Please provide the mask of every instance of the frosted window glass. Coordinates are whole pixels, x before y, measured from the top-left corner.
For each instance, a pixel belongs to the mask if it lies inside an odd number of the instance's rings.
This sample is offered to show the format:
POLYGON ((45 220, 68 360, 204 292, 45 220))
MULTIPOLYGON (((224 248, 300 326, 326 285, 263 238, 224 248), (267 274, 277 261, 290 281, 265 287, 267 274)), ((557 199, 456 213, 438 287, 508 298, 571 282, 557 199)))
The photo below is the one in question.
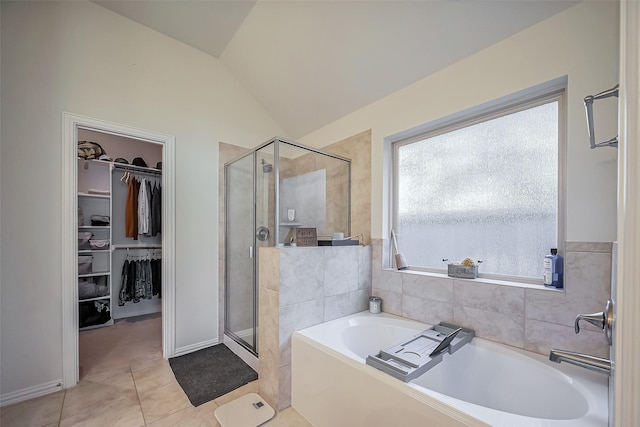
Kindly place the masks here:
POLYGON ((459 262, 466 257, 482 261, 480 273, 541 278, 542 274, 542 260, 551 247, 557 247, 558 177, 558 101, 545 104, 398 147, 397 154, 397 192, 398 202, 396 215, 400 250, 410 265, 435 268, 446 268, 443 258, 459 262))

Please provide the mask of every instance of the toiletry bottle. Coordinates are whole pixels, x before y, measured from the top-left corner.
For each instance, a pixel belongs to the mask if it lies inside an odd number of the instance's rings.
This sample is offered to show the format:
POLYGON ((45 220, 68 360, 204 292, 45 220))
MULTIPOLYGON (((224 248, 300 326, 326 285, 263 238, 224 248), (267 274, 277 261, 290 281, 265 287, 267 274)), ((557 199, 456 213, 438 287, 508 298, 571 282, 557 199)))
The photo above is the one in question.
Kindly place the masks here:
POLYGON ((551 287, 559 289, 563 288, 563 258, 557 254, 557 249, 552 247, 551 254, 545 256, 544 263, 544 286, 551 287))

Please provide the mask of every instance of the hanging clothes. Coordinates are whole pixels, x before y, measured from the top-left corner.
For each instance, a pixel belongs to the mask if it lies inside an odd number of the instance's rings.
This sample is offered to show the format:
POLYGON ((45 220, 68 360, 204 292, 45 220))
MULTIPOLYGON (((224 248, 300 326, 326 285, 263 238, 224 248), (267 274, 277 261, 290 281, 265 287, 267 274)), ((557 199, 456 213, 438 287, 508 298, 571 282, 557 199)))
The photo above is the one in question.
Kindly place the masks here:
POLYGON ((148 195, 148 187, 147 185, 148 181, 144 177, 140 183, 140 188, 138 196, 138 235, 149 235, 149 215, 150 207, 148 195))
POLYGON ((131 175, 127 172, 127 177, 128 191, 125 206, 125 237, 132 238, 136 241, 138 238, 138 204, 140 184, 135 177, 131 175))
POLYGON ((122 268, 120 288, 118 295, 118 305, 123 307, 126 302, 130 301, 137 303, 144 299, 151 299, 156 295, 161 296, 161 259, 132 260, 126 259, 122 268))
POLYGON ((154 183, 151 200, 151 236, 157 236, 157 234, 161 232, 161 187, 158 183, 154 183))

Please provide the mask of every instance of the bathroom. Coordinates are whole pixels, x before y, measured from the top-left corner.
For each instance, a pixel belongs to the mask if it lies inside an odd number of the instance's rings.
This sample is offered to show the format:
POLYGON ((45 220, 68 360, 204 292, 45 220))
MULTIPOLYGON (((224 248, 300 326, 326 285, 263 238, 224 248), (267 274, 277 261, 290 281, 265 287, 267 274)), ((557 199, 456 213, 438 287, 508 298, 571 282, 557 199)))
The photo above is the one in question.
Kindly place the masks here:
MULTIPOLYGON (((368 169, 353 169, 352 194, 371 194, 353 206, 352 234, 363 233, 371 244, 371 292, 383 297, 383 311, 430 323, 443 318, 462 319, 474 325, 478 336, 542 354, 556 347, 605 356, 599 331, 589 328, 575 335, 572 322, 576 314, 601 311, 608 294, 611 242, 616 240, 623 223, 616 208, 618 151, 611 149, 589 150, 582 98, 620 83, 619 3, 613 2, 580 2, 554 16, 390 94, 315 131, 293 139, 302 144, 320 149, 356 138, 359 149, 341 154, 355 162, 361 155, 368 169), (390 234, 385 169, 385 137, 563 76, 568 78, 566 250, 565 259, 585 280, 572 284, 569 272, 565 292, 492 285, 478 281, 473 288, 450 282, 437 283, 408 273, 382 269, 390 234), (421 289, 448 288, 444 293, 423 293, 421 289), (369 177, 356 183, 357 172, 369 177)), ((46 250, 34 269, 24 263, 43 242, 60 242, 60 224, 64 219, 60 174, 65 167, 60 159, 61 111, 69 111, 175 135, 176 229, 180 231, 175 243, 175 319, 169 349, 184 352, 221 342, 225 328, 220 289, 224 277, 218 263, 223 256, 221 213, 219 202, 220 166, 236 155, 224 159, 218 141, 248 149, 283 132, 220 63, 89 2, 2 5, 2 60, 2 397, 13 398, 36 391, 58 390, 65 379, 64 325, 60 322, 63 293, 62 255, 46 250), (19 187, 8 184, 24 173, 26 164, 33 180, 22 179, 19 187), (28 34, 27 28, 41 28, 46 38, 28 34), (167 57, 184 66, 167 69, 167 57), (91 86, 95 99, 88 97, 86 87, 91 86), (44 221, 41 206, 49 206, 44 221)), ((605 123, 596 129, 600 138, 616 135, 616 111, 604 108, 605 123)), ((635 353, 624 346, 630 364, 635 353)), ((620 403, 638 396, 627 392, 620 403)), ((623 315, 633 324, 632 310, 623 315)))

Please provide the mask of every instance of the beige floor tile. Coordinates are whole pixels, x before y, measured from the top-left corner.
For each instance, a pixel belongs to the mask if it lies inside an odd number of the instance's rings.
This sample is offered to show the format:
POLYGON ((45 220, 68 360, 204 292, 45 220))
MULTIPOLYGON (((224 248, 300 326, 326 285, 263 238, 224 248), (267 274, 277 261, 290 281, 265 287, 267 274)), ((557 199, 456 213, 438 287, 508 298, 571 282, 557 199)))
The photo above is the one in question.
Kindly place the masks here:
POLYGON ((140 402, 145 420, 147 424, 192 406, 184 392, 177 382, 173 382, 154 389, 139 393, 140 402))
POLYGON ((152 390, 171 383, 177 383, 173 372, 167 359, 159 359, 149 363, 149 364, 146 368, 132 372, 136 388, 139 394, 152 390))
POLYGON ((220 425, 215 418, 214 414, 215 410, 218 406, 213 400, 196 408, 192 407, 187 408, 147 425, 150 427, 172 427, 176 426, 185 427, 220 427, 220 425))
POLYGON ((249 393, 259 393, 258 381, 255 380, 228 393, 220 397, 215 399, 215 403, 219 406, 229 402, 249 393))
POLYGON ((5 427, 40 427, 52 424, 56 426, 60 418, 65 395, 65 391, 60 391, 55 393, 0 408, 0 426, 5 427))
POLYGON ((275 417, 264 426, 268 427, 314 427, 309 422, 296 411, 293 407, 289 407, 279 413, 277 413, 275 417))
POLYGON ((145 423, 137 396, 136 398, 129 401, 124 399, 92 409, 91 411, 83 412, 62 420, 59 427, 102 427, 115 426, 138 427, 144 427, 145 423))
POLYGON ((93 412, 103 406, 122 401, 127 402, 137 401, 137 395, 132 375, 130 373, 109 377, 107 376, 99 380, 89 379, 82 380, 74 387, 67 390, 62 411, 62 419, 69 418, 81 414, 93 412))

